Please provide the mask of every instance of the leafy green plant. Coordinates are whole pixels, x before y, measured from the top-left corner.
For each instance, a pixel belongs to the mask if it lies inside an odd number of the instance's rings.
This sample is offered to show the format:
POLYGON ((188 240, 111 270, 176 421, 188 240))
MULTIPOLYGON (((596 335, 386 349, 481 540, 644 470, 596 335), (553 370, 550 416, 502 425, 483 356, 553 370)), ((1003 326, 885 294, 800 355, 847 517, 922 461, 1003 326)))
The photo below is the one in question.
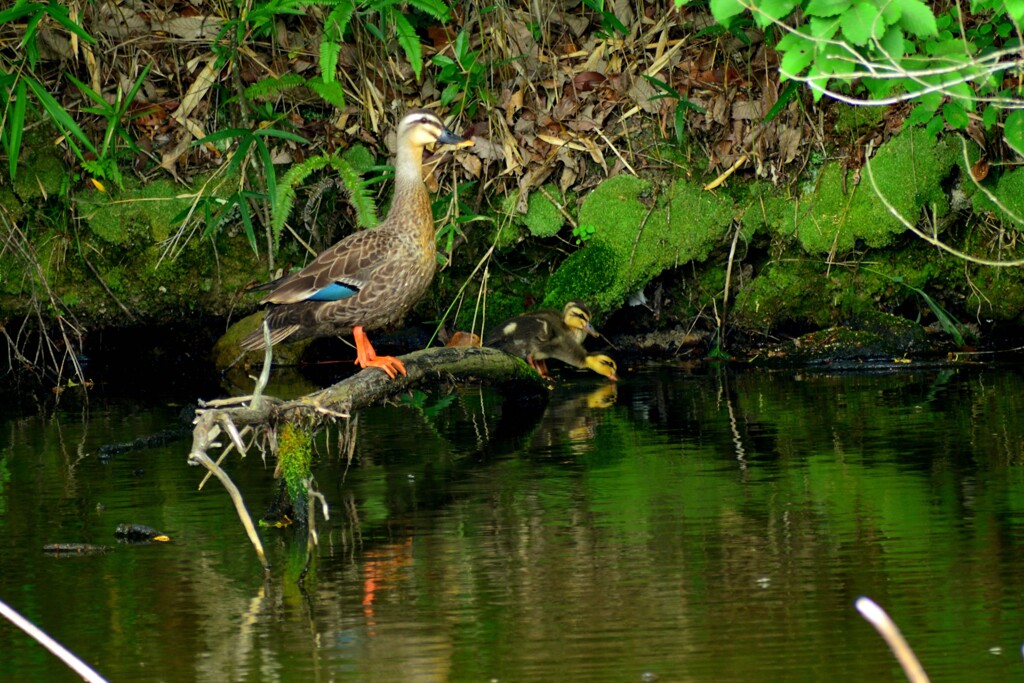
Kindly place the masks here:
POLYGON ((675 99, 677 104, 675 112, 674 123, 674 127, 677 144, 681 144, 685 133, 685 110, 688 108, 703 114, 706 113, 704 109, 686 98, 674 88, 667 83, 647 74, 642 74, 644 78, 662 92, 649 98, 653 100, 667 98, 675 99))
POLYGON ((0 25, 24 21, 25 27, 20 40, 15 47, 15 60, 9 60, 0 55, 0 92, 7 98, 0 124, 0 146, 8 157, 8 169, 12 180, 16 177, 18 163, 30 92, 46 114, 63 134, 68 145, 80 160, 86 159, 83 149, 95 156, 96 151, 89 139, 76 123, 71 115, 44 87, 42 79, 34 73, 39 59, 39 52, 36 40, 40 23, 48 18, 89 44, 95 44, 95 39, 70 17, 68 8, 55 2, 42 3, 17 0, 13 6, 0 12, 0 25))
POLYGON ((580 224, 573 228, 572 233, 575 239, 576 244, 580 245, 586 242, 592 238, 596 232, 596 228, 592 225, 586 224, 580 224))
POLYGON ((249 202, 270 200, 270 215, 276 215, 278 198, 276 176, 266 138, 270 137, 292 141, 301 144, 309 144, 305 138, 293 133, 272 128, 263 128, 255 130, 232 128, 213 133, 193 143, 193 145, 208 144, 237 140, 237 145, 230 156, 227 169, 227 173, 238 173, 253 152, 260 162, 258 167, 262 172, 266 193, 252 191, 243 187, 226 199, 211 197, 202 197, 198 205, 206 220, 205 237, 211 235, 238 209, 246 235, 254 252, 258 253, 255 231, 249 208, 249 202))
POLYGON ((421 77, 423 63, 422 48, 417 33, 403 8, 406 4, 438 21, 448 21, 452 9, 441 0, 347 0, 341 0, 336 2, 325 20, 323 37, 320 47, 320 62, 321 72, 326 83, 333 82, 342 40, 351 23, 356 20, 385 47, 389 46, 389 37, 393 31, 414 72, 417 80, 421 77))
POLYGON ((356 213, 357 224, 364 228, 374 227, 377 223, 376 209, 368 191, 368 185, 353 165, 343 158, 333 155, 313 157, 291 167, 277 186, 275 207, 272 219, 273 238, 275 249, 279 245, 281 232, 294 204, 296 195, 295 188, 314 172, 329 167, 338 174, 337 180, 348 193, 348 198, 356 213))
POLYGON ((486 77, 484 64, 478 60, 480 52, 471 50, 469 34, 464 30, 459 32, 451 46, 453 55, 439 54, 432 57, 432 62, 441 68, 436 77, 438 83, 444 87, 439 100, 443 106, 449 106, 457 102, 460 113, 465 112, 471 117, 475 115, 478 101, 489 98, 489 94, 483 86, 486 77))
POLYGON ((475 212, 471 206, 462 198, 474 196, 475 180, 458 184, 453 196, 439 198, 434 203, 435 207, 439 204, 450 204, 454 198, 457 214, 453 219, 440 221, 441 227, 436 236, 438 244, 438 262, 443 267, 450 263, 455 246, 455 241, 458 236, 466 237, 462 227, 474 222, 493 222, 493 218, 475 212))
POLYGON ((110 103, 99 93, 70 74, 66 76, 80 91, 95 103, 94 107, 82 108, 85 112, 93 114, 106 120, 106 128, 102 143, 98 148, 93 148, 96 155, 96 159, 82 159, 83 168, 96 177, 114 181, 119 187, 123 186, 121 174, 117 164, 114 146, 115 137, 120 137, 130 150, 138 150, 132 137, 125 127, 123 122, 128 113, 128 109, 137 94, 149 72, 151 65, 147 64, 133 84, 126 96, 119 85, 114 103, 110 103))
POLYGON ((983 124, 991 130, 1002 120, 1005 142, 1024 157, 1024 111, 1020 107, 1020 79, 1006 79, 1003 75, 1018 68, 1020 38, 1017 29, 1024 20, 1024 0, 978 0, 970 5, 970 15, 957 3, 936 16, 930 5, 920 0, 754 0, 710 0, 710 7, 717 21, 727 26, 749 12, 760 28, 774 28, 777 49, 781 54, 780 72, 784 79, 794 79, 809 85, 816 99, 825 95, 854 104, 886 105, 910 100, 918 103, 909 123, 924 124, 933 134, 943 127, 965 128, 972 112, 980 111, 983 124))
POLYGON ((624 36, 629 34, 629 30, 617 17, 612 11, 605 9, 605 4, 604 0, 583 0, 583 5, 599 15, 603 36, 610 37, 617 33, 618 34, 624 36))

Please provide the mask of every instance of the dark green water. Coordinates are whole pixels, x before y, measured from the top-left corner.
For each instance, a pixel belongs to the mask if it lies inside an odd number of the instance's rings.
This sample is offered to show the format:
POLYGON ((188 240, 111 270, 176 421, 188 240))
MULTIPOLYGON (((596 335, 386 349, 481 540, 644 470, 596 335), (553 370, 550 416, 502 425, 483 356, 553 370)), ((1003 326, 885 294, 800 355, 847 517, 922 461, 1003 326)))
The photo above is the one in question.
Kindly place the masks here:
MULTIPOLYGON (((179 408, 113 401, 17 419, 0 417, 0 597, 114 681, 642 681, 904 681, 884 642, 852 607, 857 596, 870 595, 896 619, 934 681, 1024 681, 1024 374, 1019 367, 905 370, 895 373, 737 372, 652 366, 625 373, 618 387, 573 374, 553 393, 549 406, 505 405, 497 394, 464 389, 447 401, 431 396, 420 406, 369 410, 359 419, 356 459, 346 471, 334 434, 324 440, 317 477, 332 508, 310 576, 302 588, 295 582, 305 560, 305 536, 294 529, 261 531, 274 570, 266 579, 222 488, 215 481, 196 491, 202 471, 185 466, 189 439, 99 460, 100 445, 132 439, 173 425, 179 408), (112 530, 121 522, 144 523, 168 532, 171 544, 117 545, 112 530), (115 545, 109 553, 82 557, 48 557, 40 548, 56 541, 115 545)), ((76 680, 74 674, 5 622, 0 625, 0 680, 76 680)), ((272 499, 272 464, 232 456, 227 467, 258 516, 272 499)))

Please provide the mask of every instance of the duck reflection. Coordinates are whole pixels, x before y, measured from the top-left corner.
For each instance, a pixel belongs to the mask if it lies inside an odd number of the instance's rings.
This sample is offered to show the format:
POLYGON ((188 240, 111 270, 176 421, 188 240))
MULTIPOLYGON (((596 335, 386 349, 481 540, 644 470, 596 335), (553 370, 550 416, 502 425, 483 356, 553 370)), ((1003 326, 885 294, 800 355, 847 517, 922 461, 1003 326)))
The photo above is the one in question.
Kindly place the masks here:
POLYGON ((569 399, 551 403, 537 426, 530 443, 531 448, 547 451, 555 450, 565 443, 572 454, 577 455, 594 450, 595 430, 602 420, 601 412, 615 405, 618 398, 618 384, 606 384, 594 389, 574 396, 569 399))

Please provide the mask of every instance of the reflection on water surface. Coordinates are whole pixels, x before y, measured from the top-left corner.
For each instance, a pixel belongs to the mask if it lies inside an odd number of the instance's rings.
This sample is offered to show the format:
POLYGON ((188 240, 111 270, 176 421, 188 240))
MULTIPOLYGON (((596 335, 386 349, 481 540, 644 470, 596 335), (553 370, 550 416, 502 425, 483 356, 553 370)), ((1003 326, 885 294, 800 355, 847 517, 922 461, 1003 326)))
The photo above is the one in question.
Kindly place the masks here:
MULTIPOLYGON (((262 530, 273 572, 266 581, 223 490, 212 484, 197 493, 200 471, 185 466, 188 438, 158 448, 128 451, 101 463, 97 449, 173 426, 177 409, 122 404, 0 421, 0 596, 113 680, 624 681, 732 681, 901 680, 896 663, 877 634, 852 608, 857 595, 870 595, 894 616, 934 680, 1007 680, 1024 675, 1024 479, 1023 390, 1020 369, 939 369, 869 374, 733 372, 648 366, 615 385, 575 374, 554 391, 547 406, 510 400, 478 387, 414 398, 405 405, 365 411, 360 418, 355 462, 346 467, 333 434, 324 436, 316 475, 332 509, 311 574, 302 587, 295 583, 306 557, 302 530, 262 530), (118 546, 112 532, 121 521, 148 524, 172 535, 171 545, 118 546), (107 554, 66 558, 43 556, 43 544, 82 541, 117 546, 107 554)), ((73 676, 12 626, 0 625, 0 680, 74 680, 73 676)), ((272 466, 252 457, 227 464, 257 514, 273 500, 272 466)))

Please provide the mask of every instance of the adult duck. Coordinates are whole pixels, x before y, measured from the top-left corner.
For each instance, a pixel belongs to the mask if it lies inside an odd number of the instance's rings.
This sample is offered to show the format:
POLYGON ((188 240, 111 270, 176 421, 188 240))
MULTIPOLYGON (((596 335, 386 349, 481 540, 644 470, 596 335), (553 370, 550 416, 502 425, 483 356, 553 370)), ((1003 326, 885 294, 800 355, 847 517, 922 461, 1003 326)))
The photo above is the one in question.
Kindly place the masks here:
POLYGON ((616 380, 616 363, 604 354, 589 354, 581 344, 587 335, 597 336, 598 332, 591 323, 591 313, 581 301, 569 301, 560 312, 550 309, 526 313, 509 319, 494 328, 485 337, 483 344, 523 358, 544 377, 549 377, 545 359, 552 358, 580 368, 586 367, 612 380, 616 380))
MULTIPOLYGON (((464 139, 450 131, 434 113, 426 110, 414 110, 407 113, 398 124, 394 196, 387 217, 376 227, 351 234, 321 253, 308 266, 278 282, 261 302, 269 306, 265 320, 269 327, 271 344, 311 337, 332 336, 351 328, 357 351, 356 363, 362 368, 377 367, 393 378, 399 373, 406 374, 405 366, 397 357, 377 356, 364 331, 383 327, 399 321, 421 298, 431 283, 436 267, 435 231, 429 196, 422 178, 422 157, 424 147, 433 143, 462 144, 464 139)), ((255 350, 264 347, 263 328, 245 336, 240 345, 243 350, 255 350)))

